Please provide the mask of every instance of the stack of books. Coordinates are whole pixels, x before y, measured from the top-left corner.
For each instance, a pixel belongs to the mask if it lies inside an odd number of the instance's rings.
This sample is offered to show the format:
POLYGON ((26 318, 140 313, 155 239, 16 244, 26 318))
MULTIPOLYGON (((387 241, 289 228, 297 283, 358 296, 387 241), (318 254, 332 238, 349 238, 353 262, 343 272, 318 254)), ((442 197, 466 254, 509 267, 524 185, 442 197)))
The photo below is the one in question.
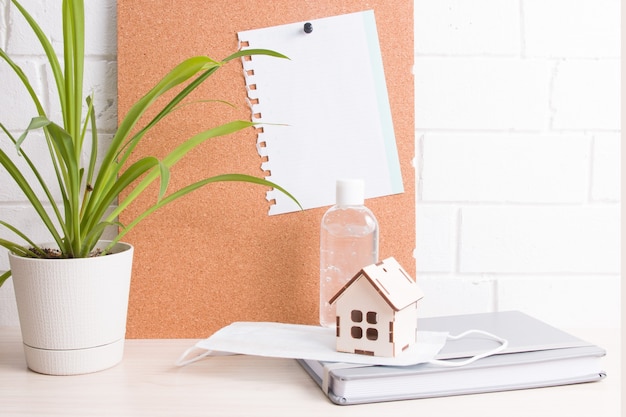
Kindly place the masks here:
MULTIPOLYGON (((607 375, 602 369, 601 357, 607 352, 601 348, 520 312, 510 311, 419 319, 417 330, 447 332, 453 336, 471 329, 483 330, 508 340, 508 347, 499 354, 481 359, 462 367, 446 367, 430 364, 422 364, 404 367, 349 365, 340 365, 313 360, 297 360, 301 365, 326 393, 332 402, 343 405, 479 393, 551 386, 599 381, 607 375)), ((448 341, 437 357, 442 360, 451 361, 468 358, 498 346, 496 341, 477 335, 448 341)))

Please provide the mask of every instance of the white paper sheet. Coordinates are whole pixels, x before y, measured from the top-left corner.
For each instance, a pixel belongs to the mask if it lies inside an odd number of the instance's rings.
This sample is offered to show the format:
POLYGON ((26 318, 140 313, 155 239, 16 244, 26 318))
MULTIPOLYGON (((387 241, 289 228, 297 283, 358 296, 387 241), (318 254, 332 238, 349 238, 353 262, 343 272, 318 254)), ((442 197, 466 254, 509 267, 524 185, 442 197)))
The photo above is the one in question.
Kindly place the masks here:
MULTIPOLYGON (((262 48, 275 50, 288 56, 290 60, 254 55, 251 61, 243 60, 245 77, 251 102, 258 100, 258 104, 251 104, 253 121, 266 123, 258 138, 258 150, 261 156, 266 156, 268 160, 261 167, 270 173, 266 178, 283 186, 297 198, 305 209, 332 205, 335 201, 335 181, 340 178, 360 178, 365 180, 365 197, 370 198, 402 193, 403 185, 374 14, 370 10, 361 12, 307 21, 313 25, 313 31, 308 34, 303 31, 304 22, 239 32, 239 40, 249 42, 246 48, 262 48)), ((297 205, 277 190, 271 190, 267 196, 268 201, 275 200, 269 211, 270 215, 298 211, 297 205)))

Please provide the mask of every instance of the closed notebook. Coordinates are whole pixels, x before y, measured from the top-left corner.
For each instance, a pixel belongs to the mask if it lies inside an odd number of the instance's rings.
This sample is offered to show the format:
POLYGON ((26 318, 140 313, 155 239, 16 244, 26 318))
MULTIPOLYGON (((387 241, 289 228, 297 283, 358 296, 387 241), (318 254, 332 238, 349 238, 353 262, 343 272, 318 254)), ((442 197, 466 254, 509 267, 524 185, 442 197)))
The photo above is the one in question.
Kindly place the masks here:
MULTIPOLYGON (((600 358, 606 353, 603 349, 520 312, 501 312, 451 316, 419 319, 417 330, 449 332, 452 336, 471 329, 485 330, 509 341, 508 347, 499 354, 478 360, 465 366, 453 368, 429 364, 401 367, 375 366, 345 367, 332 363, 308 360, 297 360, 321 387, 328 387, 327 395, 332 402, 342 405, 434 397, 543 387, 596 381, 605 377, 600 358)), ((469 336, 461 339, 448 341, 436 358, 452 361, 473 356, 496 347, 498 342, 478 336, 469 336)))

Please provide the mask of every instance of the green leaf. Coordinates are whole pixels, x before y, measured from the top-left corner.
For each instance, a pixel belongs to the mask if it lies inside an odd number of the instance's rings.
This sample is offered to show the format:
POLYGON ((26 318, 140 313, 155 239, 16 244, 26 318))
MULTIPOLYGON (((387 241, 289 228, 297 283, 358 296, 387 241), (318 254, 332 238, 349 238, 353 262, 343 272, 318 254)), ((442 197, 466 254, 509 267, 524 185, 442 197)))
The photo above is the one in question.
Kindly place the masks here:
POLYGON ((90 122, 90 127, 92 140, 90 152, 90 156, 87 175, 86 180, 87 185, 91 186, 93 179, 94 174, 97 161, 98 149, 98 135, 96 123, 96 118, 92 100, 91 95, 85 99, 88 105, 89 112, 88 110, 87 118, 90 122))
POLYGON ((2 286, 7 279, 11 277, 11 272, 10 270, 5 272, 1 275, 0 276, 0 287, 2 286))
POLYGON ((20 188, 27 198, 47 228, 51 233, 56 242, 60 244, 61 240, 62 240, 44 207, 29 183, 20 171, 2 149, 0 149, 0 165, 2 165, 20 188))
POLYGON ((247 182, 275 188, 286 194, 290 198, 302 209, 302 207, 296 198, 279 185, 261 178, 256 177, 244 174, 223 174, 198 181, 194 183, 182 188, 156 203, 138 216, 125 227, 122 230, 109 246, 110 248, 116 243, 127 233, 135 227, 139 223, 148 216, 157 210, 174 201, 206 185, 217 182, 226 182, 230 181, 241 182, 247 182))
MULTIPOLYGON (((23 246, 7 240, 0 238, 0 246, 5 248, 15 255, 25 257, 38 258, 42 257, 43 252, 40 247, 32 245, 32 248, 34 251, 27 248, 23 246)), ((9 277, 7 276, 5 279, 9 277)))
POLYGON ((26 130, 22 134, 18 139, 15 144, 19 153, 21 148, 21 144, 23 143, 26 138, 28 133, 33 130, 37 130, 47 126, 53 122, 48 120, 46 116, 37 116, 39 117, 32 118, 30 123, 26 130))
MULTIPOLYGON (((115 220, 114 222, 102 222, 93 227, 85 237, 83 243, 83 247, 81 255, 82 257, 86 257, 90 254, 102 235, 106 228, 112 226, 116 226, 122 229, 123 225, 115 220)), ((103 250, 102 255, 106 254, 106 251, 103 250)))
POLYGON ((272 50, 264 49, 258 49, 253 48, 249 49, 245 49, 235 52, 237 53, 232 54, 223 60, 223 62, 227 62, 237 58, 240 58, 245 56, 262 55, 270 56, 278 58, 289 59, 288 57, 282 54, 272 50))
MULTIPOLYGON (((205 141, 215 137, 227 135, 248 127, 254 126, 254 123, 246 121, 234 121, 208 130, 200 133, 185 141, 175 149, 168 154, 161 162, 170 169, 173 166, 190 151, 205 141)), ((116 217, 126 208, 155 180, 159 177, 159 171, 153 170, 138 184, 130 192, 123 201, 120 202, 118 206, 106 219, 111 220, 116 217)))
POLYGON ((160 181, 160 188, 158 198, 160 201, 166 193, 169 184, 170 176, 170 171, 166 164, 159 161, 160 181))
MULTIPOLYGON (((127 145, 125 141, 132 129, 141 117, 154 101, 173 88, 189 80, 200 72, 204 71, 213 73, 221 64, 208 57, 199 56, 187 59, 178 65, 165 76, 145 95, 136 103, 133 105, 127 114, 122 120, 114 138, 112 146, 113 152, 107 155, 109 159, 105 163, 116 157, 118 151, 127 145)), ((173 108, 175 104, 169 103, 148 126, 152 126, 173 108)), ((186 87, 173 101, 180 102, 182 93, 188 89, 186 87)), ((192 90, 190 89, 187 94, 192 90)))
MULTIPOLYGON (((65 234, 64 224, 57 204, 50 190, 45 181, 32 161, 24 150, 21 150, 20 156, 22 157, 29 167, 31 171, 36 178, 49 203, 53 210, 65 234)), ((12 136, 5 126, 0 123, 0 127, 14 144, 17 142, 12 136)))
POLYGON ((25 241, 32 247, 37 247, 37 246, 31 239, 18 229, 15 227, 1 220, 0 221, 0 226, 3 226, 21 238, 25 241))
MULTIPOLYGON (((159 160, 154 157, 145 157, 134 163, 122 173, 105 195, 100 198, 89 213, 89 215, 84 217, 83 229, 89 231, 98 224, 100 220, 120 193, 141 176, 160 164, 159 160)), ((114 222, 114 217, 109 216, 106 222, 110 223, 114 222)), ((92 201, 96 201, 94 198, 92 201)))
MULTIPOLYGON (((65 82, 63 77, 63 73, 54 49, 51 44, 46 35, 38 24, 17 0, 11 0, 26 20, 37 37, 46 55, 56 83, 59 94, 59 99, 61 103, 61 108, 65 110, 65 95, 61 93, 65 90, 64 86, 65 82)), ((33 101, 39 103, 34 92, 30 95, 33 101)), ((44 114, 43 109, 41 109, 39 113, 44 114)))

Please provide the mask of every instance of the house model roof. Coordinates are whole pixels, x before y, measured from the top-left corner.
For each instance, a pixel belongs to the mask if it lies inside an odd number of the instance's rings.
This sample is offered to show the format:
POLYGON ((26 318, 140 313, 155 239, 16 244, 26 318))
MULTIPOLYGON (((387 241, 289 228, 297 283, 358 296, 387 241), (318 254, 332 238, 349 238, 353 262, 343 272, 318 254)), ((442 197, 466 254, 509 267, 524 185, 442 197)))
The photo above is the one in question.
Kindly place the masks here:
POLYGON ((352 283, 361 277, 367 279, 370 283, 382 297, 395 311, 399 311, 423 297, 423 293, 417 284, 392 256, 378 263, 367 266, 360 271, 340 290, 328 301, 331 305, 337 300, 352 283))

